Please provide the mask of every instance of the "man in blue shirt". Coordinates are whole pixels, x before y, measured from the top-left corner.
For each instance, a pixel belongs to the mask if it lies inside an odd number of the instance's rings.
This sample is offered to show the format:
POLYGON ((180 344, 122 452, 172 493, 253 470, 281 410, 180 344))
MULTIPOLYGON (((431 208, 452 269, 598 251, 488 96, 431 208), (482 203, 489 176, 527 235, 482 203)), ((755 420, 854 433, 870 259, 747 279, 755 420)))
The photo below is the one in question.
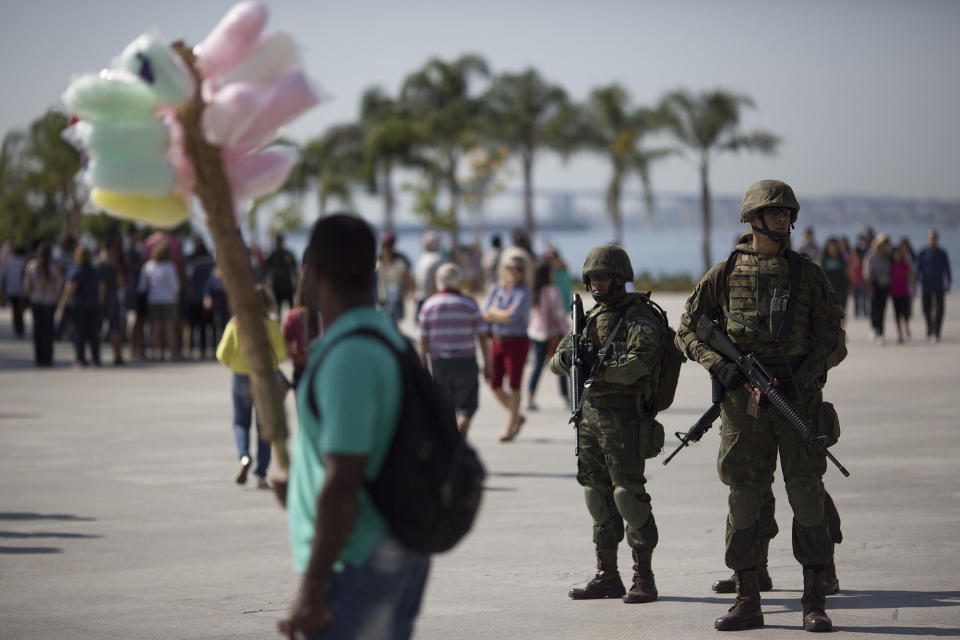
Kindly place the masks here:
POLYGON ((407 550, 391 536, 386 523, 364 488, 364 482, 376 480, 390 445, 402 405, 403 387, 399 362, 387 346, 371 336, 343 336, 361 327, 375 329, 401 350, 407 346, 388 315, 376 310, 372 284, 376 262, 375 235, 359 216, 337 215, 322 218, 314 226, 304 262, 304 291, 308 304, 318 310, 327 324, 327 333, 309 349, 307 372, 297 394, 301 428, 291 464, 286 500, 289 511, 289 528, 296 570, 303 573, 301 590, 286 620, 279 624, 279 631, 292 639, 298 633, 310 638, 409 638, 419 609, 429 569, 429 556, 407 550), (320 414, 311 408, 311 393, 320 414))
POLYGON ((944 294, 950 290, 951 280, 951 275, 948 257, 945 251, 939 247, 939 233, 932 228, 927 235, 928 247, 921 250, 917 258, 916 267, 916 276, 921 285, 922 293, 922 307, 927 326, 927 340, 935 339, 939 343, 944 312, 944 294))

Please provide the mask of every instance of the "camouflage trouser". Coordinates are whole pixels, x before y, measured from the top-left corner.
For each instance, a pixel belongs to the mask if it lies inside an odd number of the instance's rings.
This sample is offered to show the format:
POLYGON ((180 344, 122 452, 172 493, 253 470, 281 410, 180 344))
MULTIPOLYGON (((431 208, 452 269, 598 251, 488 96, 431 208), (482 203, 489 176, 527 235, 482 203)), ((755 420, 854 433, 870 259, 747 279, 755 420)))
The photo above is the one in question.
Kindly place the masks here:
POLYGON ((651 499, 645 490, 645 448, 649 445, 645 433, 652 428, 649 420, 641 419, 634 409, 597 409, 584 402, 579 436, 578 481, 584 488, 586 503, 593 520, 593 541, 599 549, 614 549, 624 537, 624 520, 628 545, 635 549, 652 549, 656 547, 658 534, 650 503, 651 499))
MULTIPOLYGON (((779 528, 775 519, 775 499, 771 486, 764 491, 762 503, 758 518, 761 536, 769 540, 775 537, 779 533, 779 528)), ((824 504, 825 514, 832 541, 839 545, 842 541, 841 520, 834 502, 828 491, 824 490, 824 504)))
MULTIPOLYGON (((718 461, 718 473, 721 480, 730 487, 728 516, 726 526, 726 565, 735 571, 757 567, 762 561, 764 542, 775 533, 771 489, 778 453, 789 501, 794 514, 792 530, 793 553, 798 562, 804 565, 823 565, 833 557, 833 538, 826 518, 825 495, 822 478, 826 468, 826 457, 805 444, 798 431, 772 407, 762 407, 755 419, 746 413, 749 395, 745 389, 727 393, 722 406, 721 443, 718 461)), ((813 416, 822 396, 816 393, 793 399, 798 409, 806 415, 813 416)))

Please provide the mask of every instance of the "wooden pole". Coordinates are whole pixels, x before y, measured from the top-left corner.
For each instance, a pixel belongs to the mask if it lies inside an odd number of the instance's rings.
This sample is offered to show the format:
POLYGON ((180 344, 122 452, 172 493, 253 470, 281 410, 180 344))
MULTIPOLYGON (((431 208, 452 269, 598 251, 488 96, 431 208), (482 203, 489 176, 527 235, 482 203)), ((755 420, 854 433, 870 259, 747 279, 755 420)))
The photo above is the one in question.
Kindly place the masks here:
POLYGON ((184 130, 184 146, 196 173, 195 191, 206 212, 208 226, 216 246, 216 261, 221 272, 233 315, 236 319, 241 350, 249 366, 254 405, 263 430, 262 436, 273 444, 275 461, 285 471, 289 465, 286 443, 288 433, 283 405, 283 389, 276 373, 277 365, 264 322, 265 312, 260 296, 255 292, 255 282, 247 248, 244 243, 235 218, 231 189, 224 171, 219 148, 207 143, 203 135, 202 117, 205 106, 200 94, 201 78, 196 68, 194 54, 181 40, 172 45, 191 71, 196 83, 196 91, 192 99, 178 109, 177 116, 184 130))

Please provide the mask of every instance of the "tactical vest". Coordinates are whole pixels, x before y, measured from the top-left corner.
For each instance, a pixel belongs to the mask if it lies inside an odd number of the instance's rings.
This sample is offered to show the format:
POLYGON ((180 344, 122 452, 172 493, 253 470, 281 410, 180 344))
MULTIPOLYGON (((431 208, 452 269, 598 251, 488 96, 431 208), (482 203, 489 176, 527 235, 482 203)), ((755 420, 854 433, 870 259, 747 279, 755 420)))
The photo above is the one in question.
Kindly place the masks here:
POLYGON ((814 347, 810 318, 812 293, 806 260, 790 250, 774 256, 766 256, 735 249, 728 260, 724 270, 725 295, 721 296, 729 315, 719 318, 728 336, 743 352, 754 352, 762 359, 797 366, 814 347))
MULTIPOLYGON (((624 318, 613 340, 610 350, 604 362, 611 362, 625 355, 627 339, 631 326, 641 319, 656 327, 658 321, 643 301, 642 294, 629 293, 618 304, 608 307, 602 304, 595 305, 586 315, 585 333, 594 353, 601 347, 622 316, 624 318)), ((651 395, 650 380, 659 374, 659 361, 650 375, 642 377, 631 385, 614 384, 599 380, 594 382, 589 395, 594 397, 606 395, 641 396, 645 399, 651 395)))

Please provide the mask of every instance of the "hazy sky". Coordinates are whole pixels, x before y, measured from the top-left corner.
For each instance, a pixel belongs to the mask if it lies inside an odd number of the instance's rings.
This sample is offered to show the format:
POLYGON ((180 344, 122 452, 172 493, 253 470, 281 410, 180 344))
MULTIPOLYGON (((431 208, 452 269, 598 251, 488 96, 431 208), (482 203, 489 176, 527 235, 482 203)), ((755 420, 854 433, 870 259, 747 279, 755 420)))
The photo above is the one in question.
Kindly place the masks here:
MULTIPOLYGON (((434 54, 449 59, 467 51, 483 54, 496 72, 536 67, 546 78, 565 87, 574 99, 583 99, 591 88, 616 81, 628 88, 636 104, 653 104, 664 92, 681 87, 696 90, 721 87, 752 96, 758 108, 746 112, 743 126, 767 128, 785 139, 777 157, 723 155, 713 163, 712 184, 717 194, 741 194, 749 182, 774 176, 791 182, 799 195, 859 194, 960 199, 960 1, 809 0, 788 2, 712 1, 606 1, 576 2, 561 0, 272 1, 270 28, 290 28, 302 47, 307 71, 336 97, 295 122, 288 134, 301 141, 334 123, 355 118, 361 91, 376 83, 395 94, 405 76, 434 54)), ((227 0, 109 0, 0 2, 0 83, 5 89, 0 108, 0 132, 25 125, 56 103, 72 74, 102 69, 139 33, 155 27, 165 39, 197 43, 233 3, 227 0)), ((578 156, 565 165, 548 153, 537 162, 537 186, 603 188, 609 169, 598 157, 578 156)), ((679 158, 654 166, 654 190, 697 192, 696 167, 679 158)))

